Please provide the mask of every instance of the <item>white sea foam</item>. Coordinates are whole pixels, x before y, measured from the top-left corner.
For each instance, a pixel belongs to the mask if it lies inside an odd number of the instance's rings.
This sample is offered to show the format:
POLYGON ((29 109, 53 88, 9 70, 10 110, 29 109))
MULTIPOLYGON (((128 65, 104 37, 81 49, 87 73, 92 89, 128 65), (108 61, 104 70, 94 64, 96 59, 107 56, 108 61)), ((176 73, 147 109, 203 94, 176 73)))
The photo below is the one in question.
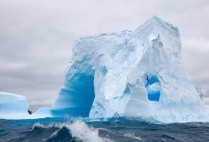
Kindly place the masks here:
POLYGON ((129 138, 137 140, 142 141, 142 138, 138 136, 134 136, 136 135, 130 133, 126 133, 125 135, 124 133, 124 136, 129 138))
MULTIPOLYGON (((99 137, 99 129, 94 128, 87 125, 85 122, 80 119, 75 121, 71 123, 53 123, 46 125, 40 123, 36 123, 33 125, 33 129, 37 127, 40 128, 50 128, 55 127, 61 129, 64 127, 66 127, 68 129, 74 139, 75 138, 77 140, 87 142, 111 142, 113 141, 106 138, 103 138, 99 137)), ((57 134, 58 131, 55 131, 52 135, 51 137, 57 134)))
POLYGON ((110 140, 99 137, 99 133, 98 129, 92 128, 94 127, 89 127, 84 121, 80 120, 76 120, 75 122, 68 125, 67 126, 71 132, 72 136, 73 137, 78 138, 80 140, 87 142, 103 142, 110 141, 110 140))

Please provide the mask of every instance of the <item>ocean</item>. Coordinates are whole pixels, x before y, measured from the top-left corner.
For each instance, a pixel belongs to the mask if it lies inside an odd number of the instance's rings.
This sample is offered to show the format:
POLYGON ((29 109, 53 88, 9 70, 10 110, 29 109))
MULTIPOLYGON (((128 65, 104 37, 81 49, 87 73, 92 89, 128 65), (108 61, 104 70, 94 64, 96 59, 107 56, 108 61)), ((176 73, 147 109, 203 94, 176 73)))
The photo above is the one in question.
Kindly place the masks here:
POLYGON ((26 120, 0 120, 0 142, 142 142, 205 142, 209 142, 209 123, 181 123, 165 124, 154 122, 147 122, 140 120, 115 119, 109 120, 97 121, 93 121, 85 119, 77 118, 79 119, 59 118, 44 118, 46 119, 26 120))

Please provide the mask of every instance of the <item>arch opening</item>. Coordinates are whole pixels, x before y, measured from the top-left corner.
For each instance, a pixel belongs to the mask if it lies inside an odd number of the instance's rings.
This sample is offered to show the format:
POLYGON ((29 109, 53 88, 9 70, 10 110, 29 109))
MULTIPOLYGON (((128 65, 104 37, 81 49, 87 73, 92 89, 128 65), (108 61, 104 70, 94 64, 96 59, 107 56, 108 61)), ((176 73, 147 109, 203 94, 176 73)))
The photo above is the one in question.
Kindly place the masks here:
POLYGON ((158 79, 157 76, 151 76, 150 79, 147 75, 147 81, 145 87, 147 91, 148 96, 148 100, 153 101, 159 101, 160 97, 160 84, 158 79))
POLYGON ((93 103, 95 97, 94 88, 94 76, 88 75, 81 73, 77 73, 73 75, 73 76, 70 80, 66 82, 64 87, 61 89, 60 93, 61 97, 57 100, 56 104, 61 104, 62 108, 60 108, 54 107, 57 108, 52 111, 53 115, 58 116, 69 115, 73 117, 88 117, 93 103))

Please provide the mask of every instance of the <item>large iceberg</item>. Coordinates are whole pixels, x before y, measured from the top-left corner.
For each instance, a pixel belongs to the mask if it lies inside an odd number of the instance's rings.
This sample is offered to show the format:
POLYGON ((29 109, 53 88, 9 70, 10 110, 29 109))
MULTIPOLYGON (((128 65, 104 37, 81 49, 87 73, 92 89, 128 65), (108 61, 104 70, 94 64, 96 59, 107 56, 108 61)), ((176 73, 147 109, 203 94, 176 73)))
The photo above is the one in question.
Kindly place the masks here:
POLYGON ((181 55, 181 43, 178 29, 170 24, 163 21, 157 17, 153 17, 140 27, 133 31, 123 31, 119 33, 103 34, 96 36, 92 36, 81 38, 76 41, 73 51, 72 61, 68 67, 65 78, 64 85, 61 89, 57 99, 51 108, 53 116, 61 116, 68 115, 76 117, 80 116, 92 118, 105 118, 122 117, 135 118, 152 119, 164 122, 178 122, 201 121, 209 121, 209 109, 203 102, 200 97, 201 93, 197 87, 192 84, 183 66, 181 55))

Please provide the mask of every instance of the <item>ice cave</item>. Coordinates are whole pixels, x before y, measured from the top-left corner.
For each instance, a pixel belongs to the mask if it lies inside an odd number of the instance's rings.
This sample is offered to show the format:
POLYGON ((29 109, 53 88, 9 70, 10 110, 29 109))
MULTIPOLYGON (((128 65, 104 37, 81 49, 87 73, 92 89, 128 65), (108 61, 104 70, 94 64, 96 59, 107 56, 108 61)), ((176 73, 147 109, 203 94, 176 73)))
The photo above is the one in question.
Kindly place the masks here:
POLYGON ((86 75, 82 73, 75 73, 72 78, 66 82, 65 87, 62 88, 60 93, 62 94, 62 98, 59 100, 58 98, 57 102, 62 101, 63 98, 66 102, 66 104, 61 104, 67 107, 61 110, 53 110, 52 113, 56 116, 62 116, 63 114, 67 114, 71 116, 75 116, 88 117, 95 96, 94 91, 94 77, 90 75, 86 75), (71 102, 73 103, 68 103, 71 102))

